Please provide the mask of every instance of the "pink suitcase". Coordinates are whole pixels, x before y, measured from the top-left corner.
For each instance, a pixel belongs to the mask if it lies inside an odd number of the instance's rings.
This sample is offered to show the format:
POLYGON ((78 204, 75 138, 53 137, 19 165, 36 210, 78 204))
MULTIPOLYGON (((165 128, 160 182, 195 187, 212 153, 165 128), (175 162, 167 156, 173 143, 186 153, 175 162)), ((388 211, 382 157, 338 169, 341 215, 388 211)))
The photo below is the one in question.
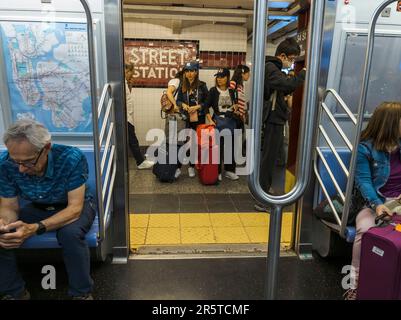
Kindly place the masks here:
POLYGON ((372 228, 362 236, 361 259, 358 285, 357 296, 357 300, 401 300, 401 232, 396 230, 397 224, 401 230, 401 216, 394 216, 389 224, 382 227, 376 227, 372 228))
POLYGON ((216 143, 215 134, 215 130, 214 126, 210 125, 202 124, 197 127, 198 151, 198 161, 196 165, 200 182, 204 185, 215 185, 218 181, 218 164, 213 162, 215 162, 218 160, 218 155, 219 149, 216 143), (202 134, 202 129, 204 131, 202 134))

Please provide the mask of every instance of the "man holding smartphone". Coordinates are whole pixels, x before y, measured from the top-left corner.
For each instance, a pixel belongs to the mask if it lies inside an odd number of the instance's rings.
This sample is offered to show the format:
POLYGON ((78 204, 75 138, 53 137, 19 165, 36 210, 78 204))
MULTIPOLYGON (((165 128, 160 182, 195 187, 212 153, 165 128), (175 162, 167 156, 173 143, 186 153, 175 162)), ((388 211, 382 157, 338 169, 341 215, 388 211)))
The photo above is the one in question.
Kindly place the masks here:
POLYGON ((51 143, 51 137, 47 129, 41 124, 32 120, 19 120, 8 128, 3 138, 7 151, 0 155, 0 297, 4 300, 22 300, 30 298, 24 282, 17 268, 15 252, 29 237, 53 230, 57 230, 57 239, 63 251, 63 256, 69 280, 69 294, 73 299, 86 300, 92 300, 91 292, 93 285, 93 281, 90 276, 90 256, 88 246, 84 237, 91 227, 96 213, 93 198, 86 186, 86 182, 88 178, 88 164, 85 156, 78 148, 51 143), (22 206, 21 199, 25 202, 22 206))

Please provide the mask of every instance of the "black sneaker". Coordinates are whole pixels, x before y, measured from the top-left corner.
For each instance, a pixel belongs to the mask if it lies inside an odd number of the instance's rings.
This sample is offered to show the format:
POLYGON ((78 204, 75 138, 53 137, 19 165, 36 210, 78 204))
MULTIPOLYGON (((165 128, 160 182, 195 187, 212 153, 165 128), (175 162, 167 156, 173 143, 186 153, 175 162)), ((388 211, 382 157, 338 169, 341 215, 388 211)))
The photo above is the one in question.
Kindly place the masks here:
POLYGON ((94 300, 93 296, 91 296, 93 295, 89 293, 81 296, 75 296, 71 299, 74 300, 94 300))
POLYGON ((30 294, 28 290, 24 289, 24 290, 21 294, 16 297, 6 294, 8 295, 3 295, 0 299, 1 300, 30 300, 31 298, 30 294))

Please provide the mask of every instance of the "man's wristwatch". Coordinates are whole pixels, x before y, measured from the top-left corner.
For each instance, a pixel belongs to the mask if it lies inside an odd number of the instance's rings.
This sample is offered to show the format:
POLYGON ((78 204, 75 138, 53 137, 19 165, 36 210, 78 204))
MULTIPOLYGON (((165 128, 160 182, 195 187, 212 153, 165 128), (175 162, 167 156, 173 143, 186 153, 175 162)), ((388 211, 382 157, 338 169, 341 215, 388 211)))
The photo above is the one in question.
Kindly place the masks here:
POLYGON ((37 235, 40 235, 46 232, 47 230, 45 225, 41 222, 37 222, 38 228, 36 232, 37 235))

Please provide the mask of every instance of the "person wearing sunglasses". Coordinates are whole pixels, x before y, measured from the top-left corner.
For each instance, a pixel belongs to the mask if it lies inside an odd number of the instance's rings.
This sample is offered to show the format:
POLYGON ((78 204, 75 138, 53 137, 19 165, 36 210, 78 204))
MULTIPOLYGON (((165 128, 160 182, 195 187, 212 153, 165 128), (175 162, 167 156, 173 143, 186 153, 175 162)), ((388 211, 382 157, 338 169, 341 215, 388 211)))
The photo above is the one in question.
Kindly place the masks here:
POLYGON ((85 156, 78 148, 64 145, 52 144, 49 132, 43 125, 33 120, 18 120, 8 128, 4 135, 3 140, 7 150, 0 155, 0 298, 7 300, 18 300, 29 299, 30 295, 25 287, 25 283, 17 269, 15 257, 15 250, 21 247, 25 240, 35 235, 40 235, 48 231, 56 230, 57 234, 57 239, 63 250, 63 256, 69 281, 69 295, 76 299, 92 299, 91 293, 93 284, 90 274, 90 260, 89 249, 85 240, 85 235, 90 229, 96 214, 94 199, 86 185, 88 177, 88 164, 85 156))

